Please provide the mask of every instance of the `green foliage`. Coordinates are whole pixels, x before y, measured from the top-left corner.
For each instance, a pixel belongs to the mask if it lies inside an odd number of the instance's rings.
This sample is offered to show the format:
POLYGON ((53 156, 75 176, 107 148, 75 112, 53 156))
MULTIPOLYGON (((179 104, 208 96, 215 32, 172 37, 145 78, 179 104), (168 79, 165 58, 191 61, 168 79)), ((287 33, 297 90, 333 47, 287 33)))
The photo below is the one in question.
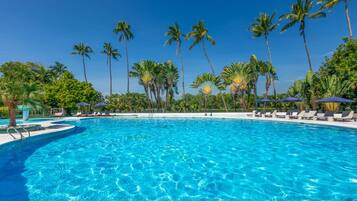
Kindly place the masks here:
POLYGON ((320 77, 324 77, 334 75, 336 75, 339 80, 343 81, 348 80, 352 86, 346 93, 342 94, 342 96, 356 99, 357 97, 356 91, 357 85, 357 40, 353 39, 354 40, 345 39, 343 44, 339 45, 335 52, 330 58, 326 58, 320 69, 318 73, 320 77))
POLYGON ((55 81, 48 84, 44 86, 45 98, 44 96, 45 103, 51 107, 58 108, 64 108, 67 112, 71 112, 77 108, 76 104, 80 102, 85 102, 89 103, 94 104, 101 101, 102 97, 100 93, 95 90, 90 83, 82 82, 76 80, 72 74, 68 72, 65 72, 62 77, 55 81))
POLYGON ((127 94, 114 94, 111 96, 106 97, 108 103, 109 104, 105 107, 111 111, 116 112, 144 112, 148 107, 148 101, 147 97, 143 94, 137 93, 129 93, 127 94))

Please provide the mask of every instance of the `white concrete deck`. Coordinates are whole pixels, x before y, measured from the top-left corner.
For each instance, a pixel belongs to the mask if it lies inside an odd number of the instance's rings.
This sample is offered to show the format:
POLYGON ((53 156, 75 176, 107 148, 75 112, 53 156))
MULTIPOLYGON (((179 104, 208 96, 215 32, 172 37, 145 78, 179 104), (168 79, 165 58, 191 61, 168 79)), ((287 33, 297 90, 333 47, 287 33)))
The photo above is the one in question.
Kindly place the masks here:
MULTIPOLYGON (((332 126, 348 128, 357 129, 357 122, 343 122, 329 121, 307 120, 277 118, 253 117, 248 117, 247 115, 252 113, 225 113, 220 113, 111 113, 112 117, 98 117, 99 118, 211 118, 234 119, 246 119, 251 120, 270 121, 285 122, 298 123, 318 125, 328 126, 332 126)), ((42 130, 36 131, 31 131, 31 137, 34 136, 49 134, 51 133, 70 130, 75 127, 71 125, 61 124, 56 124, 56 122, 63 121, 77 121, 82 119, 95 118, 95 117, 67 117, 43 122, 35 122, 32 124, 42 124, 40 125, 46 129, 42 130)), ((18 139, 13 139, 10 135, 6 134, 0 134, 0 145, 10 142, 20 140, 20 136, 16 134, 13 135, 18 139)))
MULTIPOLYGON (((34 131, 30 131, 31 136, 30 137, 48 134, 56 132, 67 131, 68 131, 75 128, 76 127, 72 125, 62 124, 55 124, 54 122, 50 121, 44 121, 46 122, 42 122, 30 123, 33 124, 37 124, 44 128, 43 130, 34 131)), ((5 133, 0 134, 0 145, 10 142, 21 140, 21 136, 19 134, 15 133, 12 132, 13 136, 17 138, 15 139, 11 136, 5 133)), ((24 132, 23 133, 24 138, 22 139, 28 138, 28 134, 24 132)))

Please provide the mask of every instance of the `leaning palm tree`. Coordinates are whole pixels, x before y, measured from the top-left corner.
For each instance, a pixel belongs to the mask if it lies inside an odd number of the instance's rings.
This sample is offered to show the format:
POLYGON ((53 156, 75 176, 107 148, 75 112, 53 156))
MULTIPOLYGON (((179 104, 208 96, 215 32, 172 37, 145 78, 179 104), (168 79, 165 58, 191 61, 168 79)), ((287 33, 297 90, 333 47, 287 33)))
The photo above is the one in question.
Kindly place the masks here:
MULTIPOLYGON (((170 38, 165 42, 165 45, 171 45, 172 43, 176 43, 176 56, 179 57, 181 64, 182 83, 182 97, 184 97, 185 97, 185 91, 184 70, 183 56, 181 52, 182 39, 181 39, 184 35, 181 30, 178 24, 179 23, 172 24, 174 25, 169 26, 168 31, 164 34, 170 38)), ((184 98, 184 102, 185 100, 185 98, 184 98)))
POLYGON ((345 13, 347 21, 347 23, 349 34, 349 38, 352 39, 352 29, 351 22, 349 14, 348 1, 350 0, 318 0, 317 2, 320 4, 322 4, 321 9, 331 9, 337 5, 338 4, 343 2, 345 7, 345 13))
POLYGON ((265 13, 261 13, 259 17, 260 18, 257 18, 255 22, 251 24, 250 30, 253 34, 254 37, 264 37, 268 54, 269 61, 272 63, 272 57, 269 42, 269 36, 270 32, 274 31, 278 26, 278 24, 274 23, 274 21, 275 13, 274 13, 270 16, 269 14, 265 13))
POLYGON ((112 45, 109 43, 104 43, 103 49, 102 53, 106 55, 107 57, 107 64, 109 68, 110 91, 110 97, 112 94, 112 70, 111 65, 112 57, 115 60, 119 60, 117 59, 121 56, 118 50, 117 49, 113 49, 112 45))
POLYGON ((124 43, 125 47, 126 60, 127 70, 127 93, 131 92, 130 91, 129 74, 129 69, 128 50, 128 44, 127 46, 128 41, 133 39, 134 37, 133 33, 131 32, 131 28, 129 24, 128 23, 124 21, 121 21, 117 23, 117 24, 113 31, 114 31, 114 33, 119 35, 119 41, 124 43))
POLYGON ((90 54, 94 52, 93 51, 91 47, 86 45, 87 44, 81 43, 77 43, 79 44, 74 45, 72 54, 75 55, 80 55, 82 58, 83 69, 85 81, 88 82, 87 77, 86 67, 85 62, 85 58, 91 59, 90 58, 90 54))
POLYGON ((223 85, 222 84, 220 81, 220 79, 213 74, 211 73, 204 73, 204 74, 197 76, 195 80, 192 84, 191 86, 194 88, 198 88, 201 87, 201 91, 204 96, 204 109, 206 113, 207 111, 207 98, 213 91, 213 87, 215 87, 219 89, 221 89, 223 85))
MULTIPOLYGON (((186 39, 192 39, 193 41, 189 48, 190 49, 191 49, 197 45, 200 44, 202 45, 202 49, 207 60, 210 66, 212 74, 215 75, 215 72, 214 67, 208 55, 207 51, 205 47, 205 40, 206 40, 213 45, 217 44, 216 43, 212 36, 211 37, 208 33, 208 29, 205 26, 203 21, 201 19, 197 24, 192 27, 192 31, 190 32, 186 35, 186 39)), ((220 96, 222 97, 222 101, 224 105, 226 111, 228 111, 224 97, 225 96, 220 96)))
POLYGON ((204 54, 210 66, 211 70, 212 73, 215 74, 215 71, 212 63, 208 55, 205 45, 205 40, 206 40, 213 45, 217 44, 216 43, 214 39, 208 34, 208 30, 205 26, 203 21, 200 20, 197 24, 192 27, 192 31, 190 32, 186 35, 186 39, 192 39, 193 41, 194 42, 190 45, 189 49, 191 49, 196 46, 196 45, 201 44, 204 54))
POLYGON ((280 17, 280 20, 286 19, 288 21, 286 25, 284 26, 283 27, 281 31, 283 32, 297 24, 299 24, 299 28, 300 34, 303 38, 305 49, 307 56, 309 67, 309 68, 312 72, 312 68, 311 59, 307 43, 305 31, 306 24, 306 20, 309 19, 313 19, 326 16, 325 12, 322 11, 312 12, 313 5, 313 1, 311 0, 297 0, 297 2, 292 5, 290 13, 285 14, 280 17))

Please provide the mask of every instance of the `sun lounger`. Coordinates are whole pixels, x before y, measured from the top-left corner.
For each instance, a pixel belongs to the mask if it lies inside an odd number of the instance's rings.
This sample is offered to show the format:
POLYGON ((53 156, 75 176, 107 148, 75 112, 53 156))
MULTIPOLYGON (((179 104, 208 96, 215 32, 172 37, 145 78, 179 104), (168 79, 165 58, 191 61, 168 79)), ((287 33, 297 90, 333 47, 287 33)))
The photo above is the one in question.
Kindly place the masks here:
POLYGON ((264 116, 265 117, 271 118, 276 116, 276 112, 278 111, 274 110, 273 112, 266 112, 264 116))
POLYGON ((304 109, 303 111, 299 112, 292 112, 292 114, 288 116, 290 120, 291 119, 301 119, 302 117, 305 113, 304 109))
POLYGON ((308 119, 306 120, 313 119, 314 118, 317 112, 318 111, 309 111, 309 112, 304 114, 302 117, 302 119, 308 119))
POLYGON ((351 121, 353 117, 354 113, 353 111, 345 111, 341 114, 335 114, 333 115, 333 119, 336 121, 351 121))
POLYGON ((286 112, 277 112, 276 115, 277 118, 285 118, 287 114, 286 112))
POLYGON ((262 117, 263 112, 259 111, 255 113, 255 117, 262 117))

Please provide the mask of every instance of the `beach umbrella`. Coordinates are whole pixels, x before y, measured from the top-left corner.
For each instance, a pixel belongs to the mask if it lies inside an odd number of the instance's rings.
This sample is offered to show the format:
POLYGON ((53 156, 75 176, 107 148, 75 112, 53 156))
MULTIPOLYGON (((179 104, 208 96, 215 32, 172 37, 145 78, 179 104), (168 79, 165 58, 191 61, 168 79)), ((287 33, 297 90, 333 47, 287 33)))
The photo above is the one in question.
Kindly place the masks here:
POLYGON ((85 102, 81 102, 76 105, 79 107, 86 107, 90 105, 91 104, 89 104, 85 102))
POLYGON ((101 107, 105 107, 107 104, 104 102, 99 102, 101 103, 97 103, 95 106, 95 107, 100 108, 101 107))
POLYGON ((264 99, 256 100, 257 103, 266 103, 273 102, 275 101, 265 98, 264 99))
POLYGON ((296 102, 303 102, 303 99, 299 98, 291 97, 286 97, 288 98, 281 99, 275 102, 291 103, 296 102))
POLYGON ((322 103, 352 103, 356 102, 352 100, 339 97, 332 96, 332 97, 323 98, 317 101, 317 102, 322 103))

